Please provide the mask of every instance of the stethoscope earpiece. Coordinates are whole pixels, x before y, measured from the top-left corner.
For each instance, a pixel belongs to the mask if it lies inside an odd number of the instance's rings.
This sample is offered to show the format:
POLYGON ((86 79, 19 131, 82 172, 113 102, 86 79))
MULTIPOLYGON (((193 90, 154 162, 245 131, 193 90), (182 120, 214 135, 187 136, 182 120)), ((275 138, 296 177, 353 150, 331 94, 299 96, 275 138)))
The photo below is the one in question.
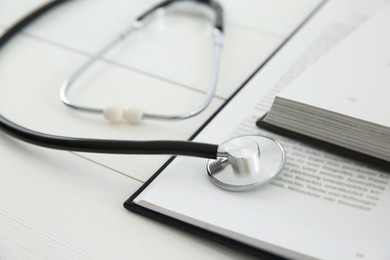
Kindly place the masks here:
POLYGON ((106 120, 112 123, 122 123, 124 122, 132 124, 139 124, 143 121, 144 113, 140 108, 134 107, 125 108, 117 106, 112 106, 105 108, 103 111, 103 115, 106 120))

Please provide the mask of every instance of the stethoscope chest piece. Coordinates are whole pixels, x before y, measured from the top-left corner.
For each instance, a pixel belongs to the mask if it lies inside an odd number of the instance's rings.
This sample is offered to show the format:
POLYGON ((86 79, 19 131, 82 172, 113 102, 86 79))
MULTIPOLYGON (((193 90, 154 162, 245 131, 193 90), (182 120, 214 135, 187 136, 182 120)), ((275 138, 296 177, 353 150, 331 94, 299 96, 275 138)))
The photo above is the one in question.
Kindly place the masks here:
POLYGON ((216 160, 208 160, 206 167, 209 178, 214 184, 223 189, 231 191, 239 191, 248 190, 260 186, 269 182, 275 178, 279 174, 283 167, 285 160, 285 154, 281 145, 273 139, 267 137, 254 135, 252 136, 244 136, 231 139, 219 146, 220 153, 221 157, 216 160))

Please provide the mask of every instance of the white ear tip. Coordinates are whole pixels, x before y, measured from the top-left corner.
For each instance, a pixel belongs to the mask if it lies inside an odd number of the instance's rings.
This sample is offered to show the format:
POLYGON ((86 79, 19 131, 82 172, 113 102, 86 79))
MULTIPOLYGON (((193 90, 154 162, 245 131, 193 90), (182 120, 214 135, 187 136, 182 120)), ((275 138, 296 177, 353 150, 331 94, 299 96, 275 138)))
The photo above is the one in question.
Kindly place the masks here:
POLYGON ((125 121, 129 123, 138 124, 142 122, 143 120, 143 112, 141 109, 134 107, 130 107, 132 108, 127 108, 124 112, 124 117, 125 121))
POLYGON ((112 106, 104 109, 103 114, 105 119, 111 122, 115 123, 119 123, 123 121, 124 115, 124 109, 121 107, 116 106, 112 106))

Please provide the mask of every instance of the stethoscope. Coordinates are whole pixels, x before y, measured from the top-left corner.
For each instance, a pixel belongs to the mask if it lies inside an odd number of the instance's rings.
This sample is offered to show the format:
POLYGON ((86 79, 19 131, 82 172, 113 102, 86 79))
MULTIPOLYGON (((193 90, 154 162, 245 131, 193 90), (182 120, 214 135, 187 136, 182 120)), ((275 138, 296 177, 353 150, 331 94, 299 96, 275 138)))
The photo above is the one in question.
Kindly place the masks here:
POLYGON ((60 99, 65 105, 79 111, 101 114, 109 121, 116 123, 126 122, 129 123, 139 123, 146 119, 169 120, 180 120, 190 118, 202 112, 210 103, 214 96, 217 84, 221 50, 223 42, 223 10, 219 3, 214 1, 200 0, 178 0, 174 1, 165 1, 148 10, 136 18, 129 28, 126 29, 94 55, 75 71, 62 85, 60 92, 60 99), (78 79, 94 64, 119 43, 131 34, 141 30, 144 26, 158 16, 165 13, 176 6, 185 2, 196 3, 209 8, 214 14, 212 35, 213 39, 212 68, 208 90, 203 100, 198 106, 187 112, 175 114, 166 114, 152 113, 144 111, 140 108, 136 107, 131 107, 111 106, 104 108, 89 107, 77 104, 70 99, 68 94, 71 88, 78 79))
MULTIPOLYGON (((48 148, 81 152, 116 154, 165 154, 189 156, 194 157, 207 158, 206 170, 211 181, 217 186, 226 190, 237 191, 246 190, 266 184, 275 178, 281 171, 285 161, 285 154, 281 145, 276 141, 268 137, 253 135, 243 136, 231 139, 220 145, 187 141, 144 141, 110 140, 78 138, 59 136, 38 132, 18 125, 0 114, 0 126, 3 131, 14 137, 32 144, 48 148)), ((47 3, 31 13, 8 29, 0 38, 0 49, 15 35, 25 27, 43 14, 67 0, 58 0, 47 3)), ((191 0, 209 6, 221 14, 223 9, 213 0, 191 0)), ((158 9, 170 5, 175 2, 191 1, 189 0, 168 0, 146 12, 146 16, 158 9)), ((80 71, 92 64, 103 53, 99 53, 83 66, 80 71)), ((222 33, 222 18, 220 14, 215 23, 215 28, 219 28, 222 33)))

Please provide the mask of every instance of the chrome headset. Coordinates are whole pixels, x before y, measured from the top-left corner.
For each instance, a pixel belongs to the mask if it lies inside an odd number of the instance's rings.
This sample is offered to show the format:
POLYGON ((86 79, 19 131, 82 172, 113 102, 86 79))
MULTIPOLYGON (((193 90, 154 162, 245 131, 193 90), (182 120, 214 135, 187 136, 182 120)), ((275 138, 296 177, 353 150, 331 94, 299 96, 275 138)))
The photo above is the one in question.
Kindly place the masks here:
POLYGON ((104 118, 111 122, 118 123, 125 122, 135 124, 141 123, 144 119, 167 120, 180 120, 190 118, 202 112, 211 102, 216 90, 219 69, 220 55, 223 43, 223 11, 221 6, 218 2, 203 0, 173 0, 165 1, 155 6, 142 14, 131 23, 130 27, 126 29, 94 55, 75 71, 62 85, 60 92, 60 99, 65 105, 76 110, 86 112, 97 114, 103 114, 104 118), (212 35, 213 39, 212 68, 208 90, 202 102, 196 107, 189 111, 176 114, 164 114, 147 112, 137 107, 129 107, 111 106, 104 108, 89 107, 77 104, 70 99, 68 94, 71 88, 80 77, 86 71, 109 51, 127 37, 135 32, 140 31, 146 24, 150 22, 156 17, 172 9, 178 5, 188 3, 195 3, 199 5, 208 7, 214 14, 212 21, 213 28, 212 35))
MULTIPOLYGON (((211 181, 219 187, 227 190, 236 191, 247 190, 267 183, 280 173, 285 161, 285 154, 281 145, 272 139, 264 136, 243 136, 231 139, 220 145, 187 141, 168 141, 156 140, 152 141, 120 140, 89 139, 52 135, 32 130, 15 123, 0 114, 0 128, 6 133, 25 142, 48 148, 73 151, 84 152, 114 154, 166 154, 208 158, 206 170, 211 181)), ((9 28, 0 38, 0 51, 10 39, 32 22, 43 14, 68 0, 58 0, 49 2, 31 13, 9 28)), ((210 6, 217 14, 214 25, 216 30, 222 32, 222 8, 218 3, 212 0, 192 0, 198 3, 210 6)), ((105 49, 93 57, 74 74, 62 90, 62 94, 66 94, 67 88, 78 76, 77 74, 83 71, 105 53, 105 49)), ((189 0, 168 0, 151 9, 139 17, 141 21, 155 10, 169 6, 175 3, 189 0)), ((205 103, 206 107, 213 94, 213 90, 208 92, 205 103)), ((66 105, 74 106, 65 96, 66 105)), ((155 118, 150 114, 143 114, 151 118, 155 118)))

